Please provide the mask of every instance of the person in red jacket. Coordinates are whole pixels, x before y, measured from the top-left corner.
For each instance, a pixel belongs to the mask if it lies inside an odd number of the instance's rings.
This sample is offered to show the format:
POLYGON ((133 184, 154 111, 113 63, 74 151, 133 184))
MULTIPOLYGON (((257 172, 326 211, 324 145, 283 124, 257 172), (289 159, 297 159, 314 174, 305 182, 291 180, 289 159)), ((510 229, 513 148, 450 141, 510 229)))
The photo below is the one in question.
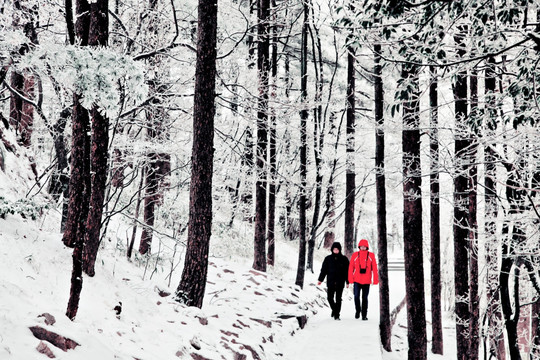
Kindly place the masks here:
POLYGON ((354 287, 355 317, 357 320, 360 316, 362 312, 362 319, 367 321, 368 298, 369 290, 371 284, 377 285, 379 281, 375 254, 369 251, 369 243, 365 238, 359 241, 359 251, 352 254, 349 265, 348 277, 349 283, 354 283, 354 287), (360 303, 360 292, 362 292, 362 300, 360 303))

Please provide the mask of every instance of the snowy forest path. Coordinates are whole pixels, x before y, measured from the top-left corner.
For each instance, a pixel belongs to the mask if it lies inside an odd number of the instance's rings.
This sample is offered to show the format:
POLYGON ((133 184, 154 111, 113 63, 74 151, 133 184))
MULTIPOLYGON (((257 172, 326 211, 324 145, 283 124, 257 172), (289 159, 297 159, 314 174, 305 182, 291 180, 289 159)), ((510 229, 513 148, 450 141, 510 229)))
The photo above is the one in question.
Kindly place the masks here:
POLYGON ((368 320, 354 319, 355 308, 352 293, 352 286, 344 290, 341 314, 341 320, 335 320, 330 317, 330 308, 309 318, 305 328, 297 332, 284 347, 283 359, 308 359, 313 360, 322 359, 357 360, 382 360, 379 332, 379 287, 371 285, 369 295, 368 320))

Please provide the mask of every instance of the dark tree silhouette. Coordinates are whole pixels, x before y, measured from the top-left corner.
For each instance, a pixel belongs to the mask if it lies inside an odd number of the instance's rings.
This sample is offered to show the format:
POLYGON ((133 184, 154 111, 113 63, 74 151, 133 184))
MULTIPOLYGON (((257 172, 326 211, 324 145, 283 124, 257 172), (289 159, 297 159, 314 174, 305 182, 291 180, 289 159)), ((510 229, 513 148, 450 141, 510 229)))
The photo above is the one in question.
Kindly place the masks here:
POLYGON ((425 309, 425 297, 424 282, 418 279, 424 279, 423 258, 422 209, 420 146, 419 111, 418 68, 412 65, 403 65, 402 78, 414 90, 408 93, 403 105, 403 130, 402 139, 403 161, 403 174, 404 216, 403 220, 404 254, 407 309, 408 339, 408 360, 427 360, 427 343, 425 309))
POLYGON ((306 226, 307 178, 307 127, 308 111, 306 107, 307 93, 307 57, 308 29, 309 25, 308 18, 309 8, 307 2, 304 2, 304 6, 303 11, 304 15, 302 31, 301 60, 301 91, 302 109, 300 112, 300 181, 299 208, 299 249, 297 270, 297 274, 295 284, 303 288, 304 282, 306 259, 306 226))
POLYGON ((266 271, 266 244, 267 208, 266 204, 267 200, 267 184, 268 176, 266 171, 266 167, 268 151, 268 112, 270 61, 269 56, 269 25, 268 27, 270 0, 258 0, 258 34, 257 57, 258 89, 259 93, 258 100, 257 122, 256 173, 256 183, 254 247, 254 256, 253 269, 261 271, 266 271))
POLYGON ((387 235, 386 212, 386 188, 385 165, 384 159, 385 151, 384 110, 384 91, 382 77, 381 51, 383 47, 378 43, 374 45, 374 86, 376 134, 375 155, 376 178, 377 218, 378 267, 380 283, 379 282, 380 314, 380 333, 382 345, 385 351, 391 351, 391 331, 390 308, 390 296, 388 270, 388 248, 387 235))
MULTIPOLYGON (((355 155, 355 68, 355 49, 351 46, 347 46, 347 95, 346 126, 346 187, 345 210, 344 248, 344 255, 350 258, 355 247, 354 240, 354 236, 355 222, 354 218, 356 189, 355 188, 355 163, 354 159, 355 155)), ((349 37, 348 42, 352 39, 349 37)))
MULTIPOLYGON (((453 226, 454 248, 454 268, 456 331, 457 360, 469 360, 469 353, 468 322, 470 318, 469 309, 469 271, 468 220, 468 177, 466 159, 470 143, 468 135, 464 130, 468 127, 465 123, 467 116, 467 75, 466 70, 460 70, 457 75, 454 86, 456 132, 455 139, 455 159, 456 166, 454 178, 454 222, 453 226)), ((455 40, 459 57, 465 56, 464 34, 467 30, 463 28, 461 33, 455 36, 455 40)))
POLYGON ((181 280, 176 291, 176 300, 190 306, 202 307, 207 277, 209 243, 211 234, 212 214, 212 188, 215 103, 216 65, 217 6, 217 0, 199 0, 198 4, 197 53, 195 80, 193 131, 192 163, 190 193, 190 210, 188 228, 188 240, 184 267, 181 280))
POLYGON ((441 264, 440 223, 440 203, 439 198, 440 194, 439 173, 439 151, 438 122, 438 79, 436 67, 430 67, 430 74, 431 78, 429 91, 430 107, 430 232, 431 252, 430 256, 431 270, 431 292, 432 326, 432 347, 431 351, 435 354, 443 354, 443 338, 442 321, 441 298, 441 264))
MULTIPOLYGON (((99 247, 100 235, 108 169, 108 153, 109 131, 108 133, 109 119, 102 113, 96 104, 91 110, 92 122, 91 144, 90 155, 91 179, 91 190, 89 208, 86 223, 86 231, 84 240, 83 255, 83 270, 90 276, 94 276, 95 272, 94 266, 99 247)), ((108 0, 98 0, 90 4, 90 10, 91 14, 89 28, 89 46, 106 46, 108 42, 108 0)))

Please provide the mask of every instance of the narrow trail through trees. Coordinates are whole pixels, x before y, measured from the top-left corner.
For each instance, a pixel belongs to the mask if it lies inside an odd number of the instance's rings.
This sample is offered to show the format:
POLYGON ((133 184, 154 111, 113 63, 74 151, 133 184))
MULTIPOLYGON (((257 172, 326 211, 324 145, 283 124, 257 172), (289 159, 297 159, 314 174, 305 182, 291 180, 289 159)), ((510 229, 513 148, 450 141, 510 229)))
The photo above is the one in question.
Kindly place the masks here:
POLYGON ((322 359, 357 360, 363 359, 376 360, 382 360, 379 332, 379 286, 371 286, 369 297, 368 320, 354 319, 354 304, 351 287, 344 290, 343 303, 341 313, 341 320, 337 321, 330 317, 330 308, 317 314, 309 319, 304 329, 299 331, 284 344, 283 351, 283 359, 309 359, 313 360, 322 359))

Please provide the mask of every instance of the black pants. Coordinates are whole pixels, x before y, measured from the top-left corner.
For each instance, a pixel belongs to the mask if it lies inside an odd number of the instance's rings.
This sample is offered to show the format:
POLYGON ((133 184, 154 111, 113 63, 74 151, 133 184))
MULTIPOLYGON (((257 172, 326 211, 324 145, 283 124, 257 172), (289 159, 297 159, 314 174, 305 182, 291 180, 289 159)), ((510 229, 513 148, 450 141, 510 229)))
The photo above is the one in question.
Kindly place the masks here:
POLYGON ((342 302, 342 294, 345 286, 341 285, 328 283, 327 296, 328 301, 331 308, 334 316, 339 316, 341 308, 342 302))
POLYGON ((363 318, 367 317, 368 303, 368 297, 370 286, 370 284, 364 284, 354 283, 354 298, 356 313, 362 313, 363 318), (362 300, 360 303, 360 292, 362 292, 362 300))

